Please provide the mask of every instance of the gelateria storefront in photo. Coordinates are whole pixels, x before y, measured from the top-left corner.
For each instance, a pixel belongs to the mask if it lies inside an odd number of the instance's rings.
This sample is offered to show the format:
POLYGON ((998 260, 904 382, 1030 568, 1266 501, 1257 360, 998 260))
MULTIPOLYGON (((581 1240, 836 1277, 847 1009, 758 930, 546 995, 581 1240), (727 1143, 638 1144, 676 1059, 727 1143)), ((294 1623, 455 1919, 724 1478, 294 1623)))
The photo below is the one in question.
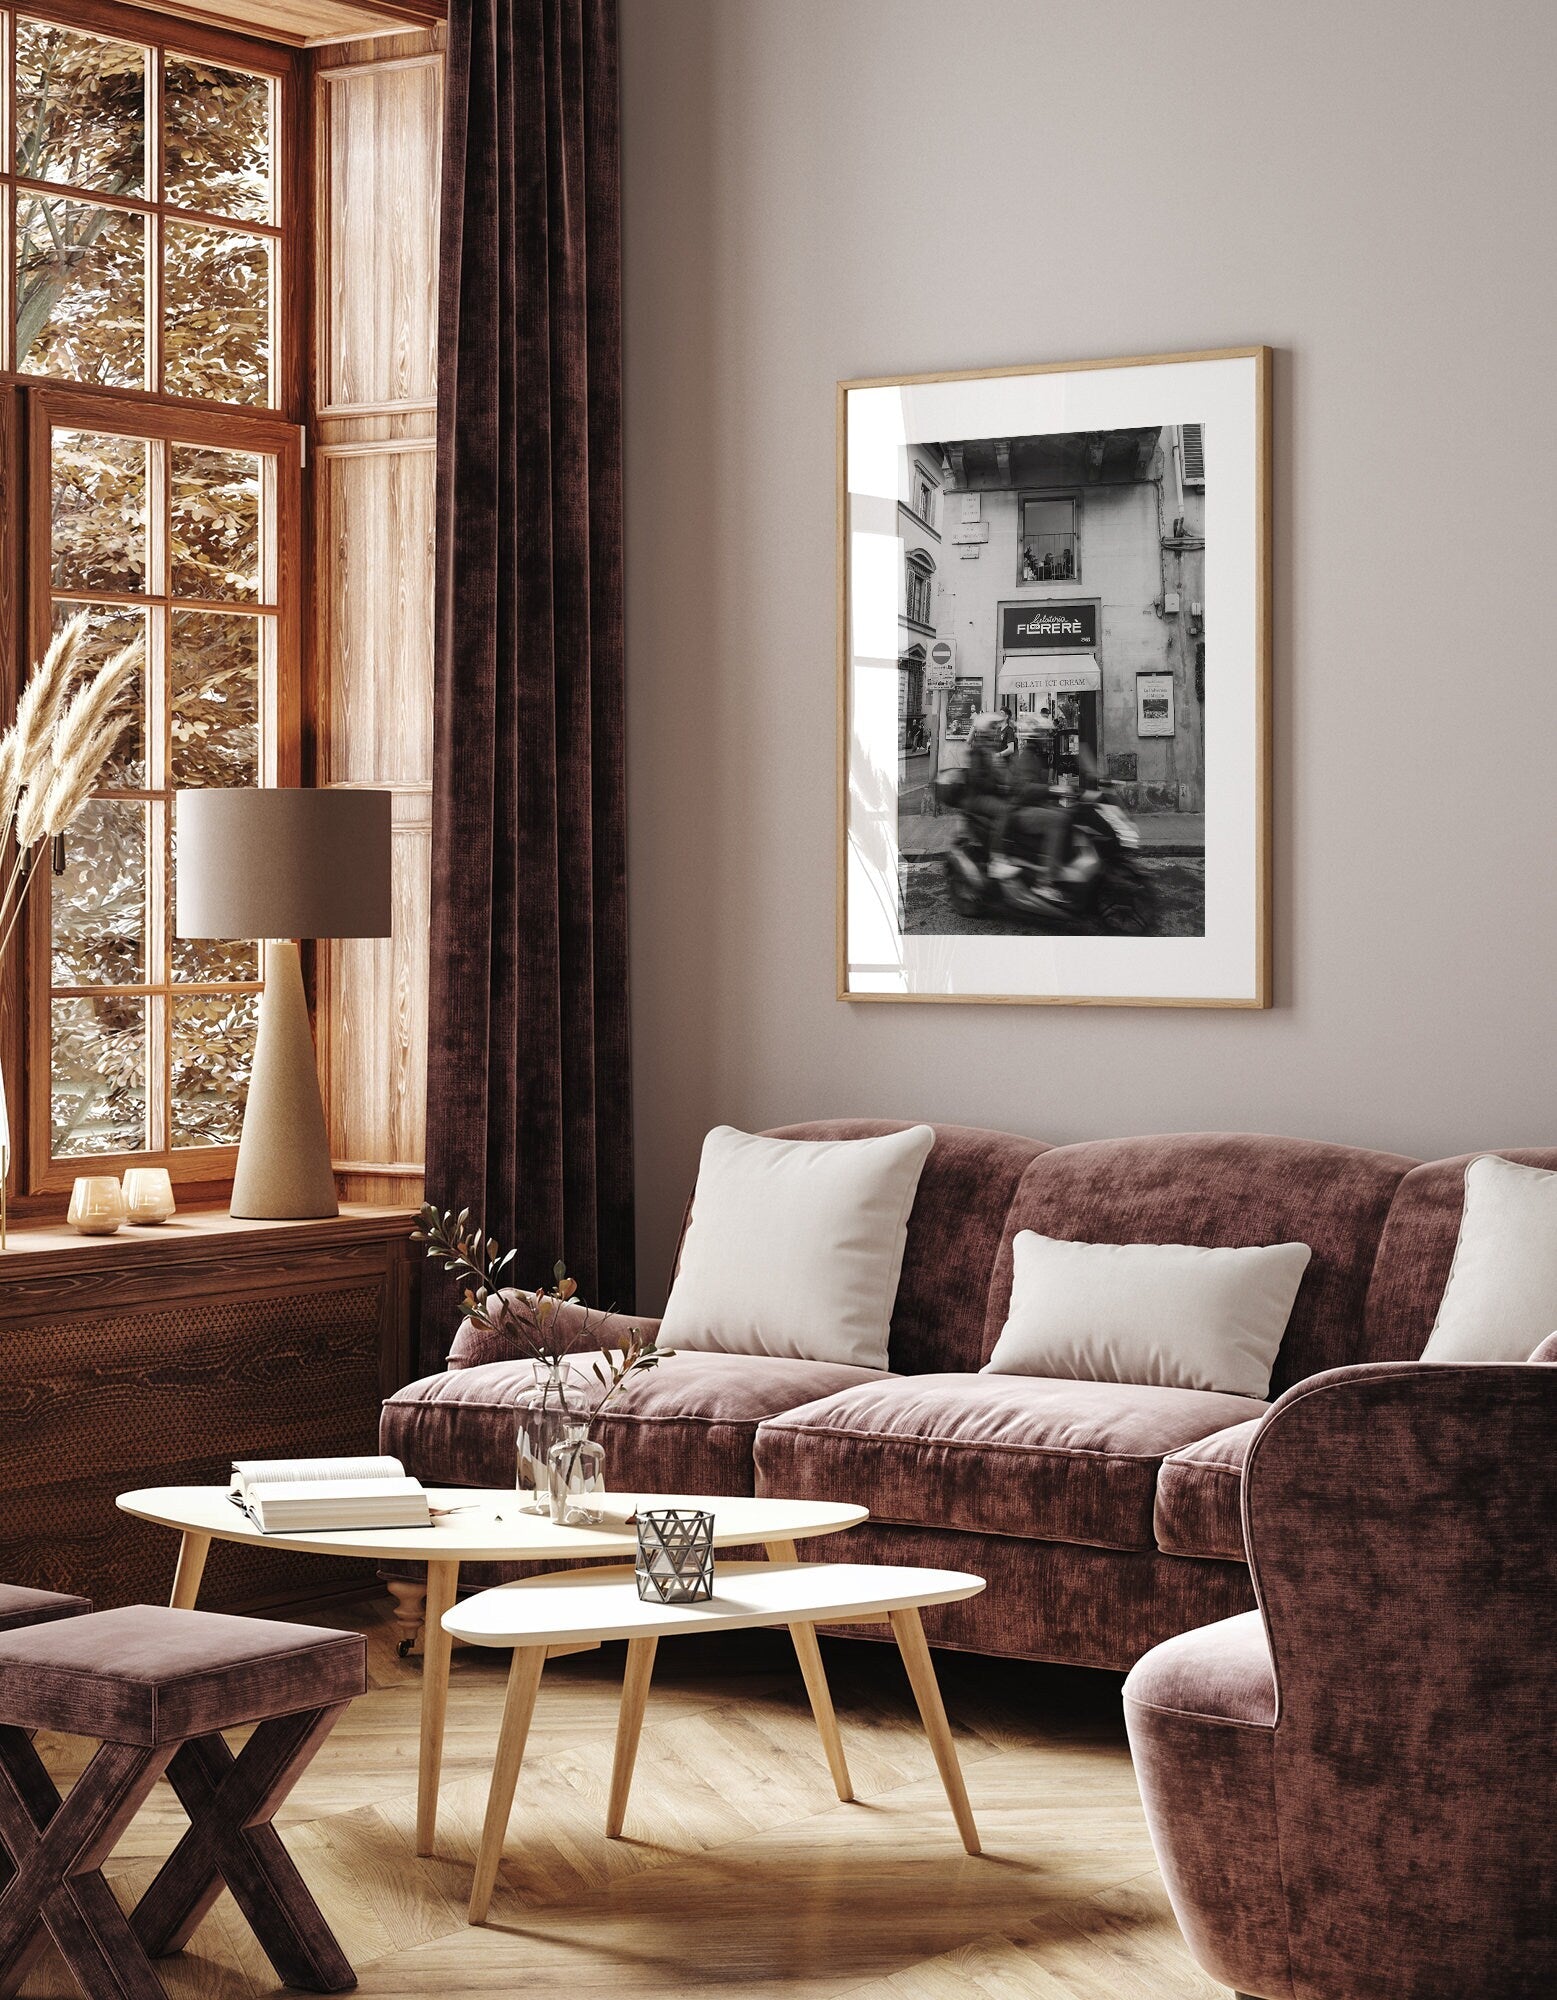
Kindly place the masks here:
POLYGON ((1024 734, 1036 727, 1041 747, 1046 747, 1052 773, 1075 770, 1079 748, 1084 744, 1095 760, 1098 755, 1102 672, 1099 655, 1100 601, 1069 598, 1058 602, 1010 602, 998 606, 998 649, 995 693, 998 704, 1010 714, 1024 734))

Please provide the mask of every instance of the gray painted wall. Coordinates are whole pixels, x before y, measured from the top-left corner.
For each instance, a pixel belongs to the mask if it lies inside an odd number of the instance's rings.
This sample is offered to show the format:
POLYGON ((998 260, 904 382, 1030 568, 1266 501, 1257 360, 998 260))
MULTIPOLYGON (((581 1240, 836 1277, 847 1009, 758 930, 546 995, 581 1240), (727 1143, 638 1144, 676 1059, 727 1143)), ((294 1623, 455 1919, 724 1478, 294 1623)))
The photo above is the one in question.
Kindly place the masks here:
POLYGON ((1557 745, 1557 259, 1557 150, 1551 143, 1557 12, 1542 0, 1504 0, 1474 16, 1444 0, 1330 3, 970 0, 623 0, 627 517, 632 896, 642 1299, 655 1305, 704 1129, 854 1112, 996 1124, 1057 1139, 1171 1129, 1240 1128, 1323 1136, 1431 1155, 1491 1144, 1557 1143, 1551 1032, 1557 998, 1552 766, 1557 745), (834 1000, 834 381, 842 376, 1260 343, 1276 347, 1276 995, 1272 1013, 847 1005, 834 1000))

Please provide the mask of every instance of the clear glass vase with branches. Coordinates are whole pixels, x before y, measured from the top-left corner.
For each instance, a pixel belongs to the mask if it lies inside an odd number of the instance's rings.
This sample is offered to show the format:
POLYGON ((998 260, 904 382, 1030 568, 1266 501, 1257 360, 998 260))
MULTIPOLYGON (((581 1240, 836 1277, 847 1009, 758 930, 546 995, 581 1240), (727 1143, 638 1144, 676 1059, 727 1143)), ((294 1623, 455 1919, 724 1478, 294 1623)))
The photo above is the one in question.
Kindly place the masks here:
POLYGON ((551 1511, 551 1449, 562 1441, 585 1441, 595 1420, 619 1395, 630 1377, 654 1368, 673 1351, 658 1347, 655 1331, 632 1323, 612 1341, 603 1337, 614 1311, 588 1307, 562 1261, 554 1264, 551 1287, 529 1290, 512 1284, 519 1252, 502 1248, 464 1208, 455 1213, 426 1204, 411 1237, 423 1246, 428 1259, 449 1271, 459 1290, 459 1311, 469 1325, 511 1341, 535 1367, 536 1383, 517 1442, 521 1477, 534 1489, 530 1512, 551 1511), (571 1358, 595 1351, 586 1371, 570 1364, 571 1358))

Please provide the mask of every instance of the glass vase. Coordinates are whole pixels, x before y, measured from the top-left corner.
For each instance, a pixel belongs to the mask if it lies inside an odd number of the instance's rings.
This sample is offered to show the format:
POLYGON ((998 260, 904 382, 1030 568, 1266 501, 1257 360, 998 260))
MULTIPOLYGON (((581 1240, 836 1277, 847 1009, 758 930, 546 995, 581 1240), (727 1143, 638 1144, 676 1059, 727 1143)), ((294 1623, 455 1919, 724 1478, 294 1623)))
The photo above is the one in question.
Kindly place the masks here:
POLYGON ((587 1415, 587 1408, 564 1361, 536 1362, 535 1385, 517 1402, 518 1424, 516 1439, 516 1487, 520 1494, 530 1494, 530 1499, 521 1501, 521 1511, 545 1515, 551 1512, 550 1453, 587 1415))
POLYGON ((550 1516, 555 1524, 593 1525, 602 1519, 602 1499, 605 1489, 603 1447, 589 1438, 585 1424, 575 1423, 562 1441, 553 1446, 550 1455, 550 1516))

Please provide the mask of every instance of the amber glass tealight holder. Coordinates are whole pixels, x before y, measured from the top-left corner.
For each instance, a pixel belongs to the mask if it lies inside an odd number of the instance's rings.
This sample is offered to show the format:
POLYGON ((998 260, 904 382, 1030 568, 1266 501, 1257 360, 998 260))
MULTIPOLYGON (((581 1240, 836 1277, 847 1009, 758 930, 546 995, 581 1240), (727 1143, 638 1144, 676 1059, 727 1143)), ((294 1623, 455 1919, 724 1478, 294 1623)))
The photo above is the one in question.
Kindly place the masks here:
POLYGON ((67 1217, 70 1226, 83 1235, 109 1235, 116 1232, 125 1219, 126 1207, 123 1190, 117 1177, 109 1175, 80 1176, 75 1180, 67 1217))
POLYGON ((176 1211, 170 1175, 165 1167, 137 1167, 126 1170, 123 1177, 123 1191, 127 1220, 134 1225, 154 1225, 164 1223, 172 1218, 176 1211))

